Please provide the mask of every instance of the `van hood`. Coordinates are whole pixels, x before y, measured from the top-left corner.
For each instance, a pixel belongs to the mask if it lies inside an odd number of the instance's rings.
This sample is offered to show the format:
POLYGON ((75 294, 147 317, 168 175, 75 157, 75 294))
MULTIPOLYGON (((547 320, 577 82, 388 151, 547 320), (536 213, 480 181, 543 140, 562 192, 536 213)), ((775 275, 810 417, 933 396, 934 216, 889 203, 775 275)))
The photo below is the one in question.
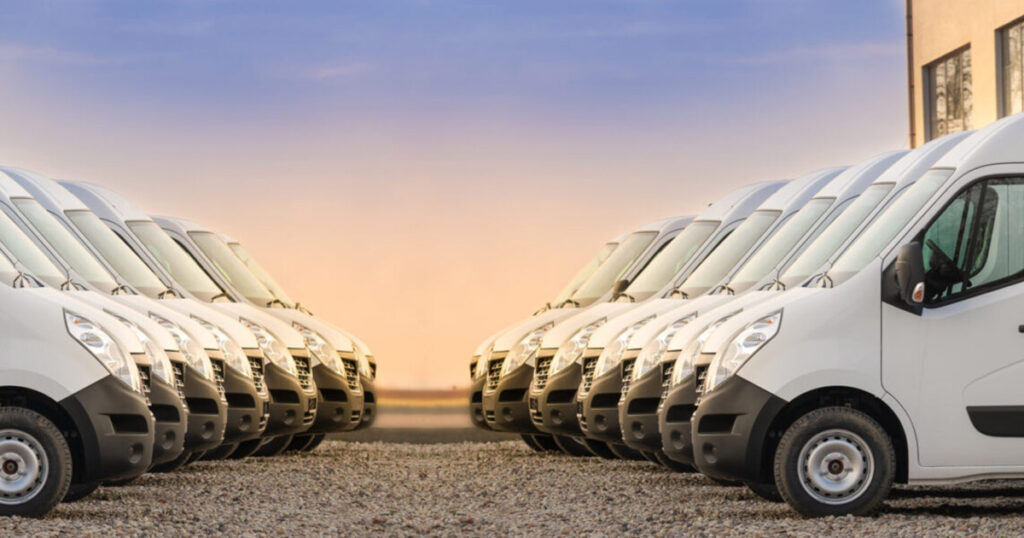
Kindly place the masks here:
POLYGON ((231 303, 223 302, 207 303, 209 307, 235 317, 236 321, 239 317, 243 317, 262 326, 272 333, 283 345, 290 349, 305 349, 305 342, 302 336, 289 323, 267 313, 256 307, 249 304, 236 302, 231 303))
POLYGON ((527 318, 509 326, 500 333, 494 340, 493 352, 507 352, 528 334, 549 323, 557 323, 576 314, 585 309, 570 307, 549 310, 527 318))
POLYGON ((352 341, 330 325, 321 321, 314 317, 297 310, 291 309, 266 307, 268 308, 259 308, 268 314, 286 322, 291 327, 293 323, 298 323, 309 329, 318 333, 335 349, 339 352, 350 352, 354 351, 352 341))
MULTIPOLYGON (((66 293, 96 308, 125 319, 135 324, 152 339, 155 344, 165 351, 178 351, 180 347, 169 332, 154 321, 146 314, 141 313, 133 308, 114 300, 112 296, 106 295, 90 290, 70 290, 66 293)), ((119 326, 123 324, 119 320, 119 326)))
MULTIPOLYGON (((659 298, 632 305, 631 308, 614 317, 609 317, 608 321, 592 333, 588 342, 588 348, 597 349, 602 349, 617 338, 622 332, 637 323, 652 316, 656 316, 681 304, 692 302, 686 299, 674 298, 659 298)), ((649 322, 644 328, 649 327, 649 322)))
POLYGON ((666 347, 666 351, 681 351, 709 327, 725 317, 742 311, 781 293, 777 291, 749 291, 737 297, 724 296, 731 300, 708 303, 703 307, 695 312, 698 316, 675 334, 666 347))
POLYGON ((829 291, 823 288, 807 288, 801 287, 778 293, 748 308, 729 319, 710 334, 704 345, 704 349, 706 353, 718 352, 732 339, 734 335, 751 323, 769 315, 792 303, 829 291))
MULTIPOLYGON (((190 319, 193 315, 219 328, 245 349, 255 349, 259 347, 254 335, 238 321, 238 316, 226 314, 194 299, 180 298, 163 298, 156 302, 190 319)), ((202 332, 208 334, 205 328, 202 332)), ((217 347, 215 342, 213 348, 217 347)), ((209 338, 213 338, 211 334, 209 338)))
MULTIPOLYGON (((113 295, 109 298, 147 317, 151 313, 161 317, 179 326, 194 339, 205 349, 217 349, 218 345, 212 334, 211 334, 189 316, 180 313, 158 301, 142 295, 113 295)), ((176 343, 172 348, 163 348, 167 350, 178 350, 176 343)))
POLYGON ((133 331, 111 315, 92 305, 81 296, 66 292, 62 292, 51 288, 31 288, 20 291, 44 297, 59 304, 72 313, 83 317, 96 324, 109 334, 122 348, 126 352, 133 354, 144 354, 144 347, 133 331))
MULTIPOLYGON (((718 294, 714 295, 704 295, 688 300, 674 299, 675 303, 668 309, 661 311, 656 318, 645 325, 633 334, 628 345, 628 349, 640 349, 667 327, 679 320, 695 315, 700 316, 721 304, 736 300, 735 296, 718 294)), ((695 318, 676 333, 681 332, 696 320, 695 318)))
POLYGON ((544 335, 541 346, 542 349, 556 349, 568 340, 580 330, 603 318, 611 319, 616 316, 646 303, 616 302, 605 302, 596 304, 582 310, 572 316, 562 320, 544 335))

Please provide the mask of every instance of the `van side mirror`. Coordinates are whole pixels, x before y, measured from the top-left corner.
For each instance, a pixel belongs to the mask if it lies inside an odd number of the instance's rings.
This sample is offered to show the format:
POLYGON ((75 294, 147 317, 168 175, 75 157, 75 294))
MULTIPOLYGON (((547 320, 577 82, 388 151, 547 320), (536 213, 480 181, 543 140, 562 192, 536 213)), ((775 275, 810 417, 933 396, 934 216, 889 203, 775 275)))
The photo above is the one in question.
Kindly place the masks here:
POLYGON ((917 241, 901 246, 894 264, 894 270, 900 297, 907 304, 915 307, 923 303, 925 296, 925 281, 926 275, 923 259, 923 252, 921 243, 917 241))
POLYGON ((613 288, 612 293, 613 298, 617 297, 625 291, 628 287, 631 282, 627 279, 623 279, 616 282, 613 288))

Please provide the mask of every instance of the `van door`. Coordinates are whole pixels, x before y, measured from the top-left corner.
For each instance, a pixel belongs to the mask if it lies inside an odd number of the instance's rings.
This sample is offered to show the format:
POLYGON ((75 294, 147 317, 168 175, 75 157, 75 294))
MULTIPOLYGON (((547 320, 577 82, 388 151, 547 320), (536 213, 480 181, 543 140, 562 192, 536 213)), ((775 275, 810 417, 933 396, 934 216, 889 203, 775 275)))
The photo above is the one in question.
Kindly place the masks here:
POLYGON ((959 191, 915 238, 923 244, 926 273, 925 298, 920 315, 884 303, 882 308, 883 362, 883 384, 909 411, 916 431, 921 466, 971 466, 1024 465, 1024 177, 993 177, 974 182, 959 191))

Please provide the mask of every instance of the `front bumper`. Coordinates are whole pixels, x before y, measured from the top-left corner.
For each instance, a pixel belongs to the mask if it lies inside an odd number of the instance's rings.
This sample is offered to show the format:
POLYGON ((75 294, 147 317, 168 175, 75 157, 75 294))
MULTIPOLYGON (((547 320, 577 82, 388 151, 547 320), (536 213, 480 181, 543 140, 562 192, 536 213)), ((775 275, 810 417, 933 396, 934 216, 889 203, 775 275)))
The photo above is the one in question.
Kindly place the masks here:
POLYGON ((82 447, 82 462, 75 462, 72 483, 84 483, 132 478, 145 472, 152 462, 154 419, 143 396, 135 392, 118 379, 109 375, 60 401, 59 405, 67 412, 75 424, 82 447))
POLYGON ((293 434, 306 431, 312 423, 315 416, 317 401, 315 393, 302 387, 298 378, 271 361, 266 361, 264 367, 264 378, 270 397, 268 424, 264 432, 265 437, 293 434))
MULTIPOLYGON (((219 353, 211 354, 211 359, 214 363, 215 374, 222 384, 227 405, 227 414, 224 443, 236 443, 257 438, 261 436, 266 427, 266 418, 268 395, 264 392, 259 391, 255 383, 255 377, 259 374, 254 371, 254 378, 247 377, 234 368, 226 365, 219 353)), ((247 355, 254 350, 246 350, 247 355)))
POLYGON ((658 452, 661 448, 661 437, 658 427, 658 407, 666 381, 666 364, 670 369, 674 364, 670 362, 661 362, 638 380, 632 380, 625 390, 619 406, 619 421, 622 433, 622 438, 626 445, 636 450, 647 452, 658 452))
POLYGON ((322 363, 313 368, 313 377, 318 395, 318 401, 316 418, 308 433, 331 433, 351 430, 358 426, 363 410, 364 396, 357 376, 350 377, 332 370, 322 363))
POLYGON ((469 412, 472 424, 477 427, 486 430, 491 430, 484 417, 483 404, 483 392, 487 377, 481 376, 473 379, 470 393, 469 412))
POLYGON ((227 417, 227 406, 220 392, 220 388, 217 382, 206 378, 184 360, 180 354, 170 354, 176 378, 182 380, 183 392, 188 409, 187 429, 185 437, 185 449, 192 452, 204 451, 217 447, 223 442, 227 417))
POLYGON ((538 431, 531 421, 527 395, 533 376, 533 367, 525 364, 520 366, 508 375, 500 376, 504 355, 493 354, 488 366, 487 383, 483 391, 482 402, 485 419, 491 428, 498 431, 525 433, 534 433, 538 431))
POLYGON ((582 436, 577 417, 576 397, 582 375, 581 365, 573 363, 553 375, 549 374, 548 367, 555 351, 537 357, 537 367, 528 397, 528 402, 533 424, 541 431, 554 434, 582 436))
POLYGON ((360 375, 363 393, 363 411, 361 419, 355 429, 363 429, 372 426, 376 418, 376 405, 375 378, 360 375))
POLYGON ((713 391, 703 396, 692 419, 691 427, 694 451, 694 463, 703 474, 724 480, 751 482, 770 482, 771 467, 767 462, 765 451, 768 432, 772 422, 787 402, 737 375, 732 375, 713 391))
MULTIPOLYGON (((623 364, 593 379, 587 392, 579 396, 577 407, 578 418, 581 430, 589 438, 611 443, 623 443, 619 420, 618 406, 622 393, 623 367, 627 365, 625 358, 623 364)), ((587 367, 587 358, 585 357, 584 367, 587 367)), ((597 360, 596 355, 593 360, 597 360)))
POLYGON ((152 460, 152 466, 174 460, 184 451, 187 426, 187 412, 184 401, 173 378, 170 383, 152 375, 151 366, 139 366, 140 375, 144 378, 144 385, 147 389, 147 394, 150 401, 149 409, 154 416, 154 440, 152 460))
POLYGON ((697 396, 696 391, 696 374, 691 373, 678 384, 668 390, 661 402, 658 415, 659 421, 658 425, 662 441, 662 449, 668 458, 678 462, 693 466, 694 462, 693 441, 691 430, 691 418, 696 409, 697 396))

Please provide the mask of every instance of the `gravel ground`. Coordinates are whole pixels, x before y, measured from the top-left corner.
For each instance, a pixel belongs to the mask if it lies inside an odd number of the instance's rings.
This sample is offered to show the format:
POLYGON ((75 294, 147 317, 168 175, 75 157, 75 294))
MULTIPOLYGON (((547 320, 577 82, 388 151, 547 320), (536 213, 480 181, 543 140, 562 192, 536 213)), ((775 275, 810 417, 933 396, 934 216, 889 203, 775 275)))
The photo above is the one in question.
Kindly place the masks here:
POLYGON ((996 536, 1024 534, 1024 481, 1003 481, 944 488, 906 488, 896 491, 883 514, 872 518, 851 517, 803 520, 781 505, 761 501, 742 488, 715 487, 698 475, 674 474, 649 463, 579 459, 561 455, 533 453, 520 442, 441 444, 424 445, 331 441, 310 454, 231 462, 202 462, 170 475, 147 475, 131 486, 101 489, 87 500, 61 506, 43 521, 18 518, 0 520, 0 536, 115 535, 280 535, 284 536, 381 534, 386 535, 652 535, 656 536, 746 534, 819 536, 871 535, 904 536, 963 534, 996 536))

